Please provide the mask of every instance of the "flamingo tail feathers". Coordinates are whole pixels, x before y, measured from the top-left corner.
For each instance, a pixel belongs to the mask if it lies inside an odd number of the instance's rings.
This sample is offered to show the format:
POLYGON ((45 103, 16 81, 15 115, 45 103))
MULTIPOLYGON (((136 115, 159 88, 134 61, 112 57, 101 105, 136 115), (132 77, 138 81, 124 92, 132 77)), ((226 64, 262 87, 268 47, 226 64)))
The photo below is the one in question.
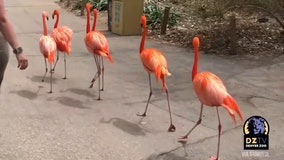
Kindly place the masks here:
POLYGON ((70 55, 71 51, 71 47, 68 47, 67 52, 66 51, 67 55, 70 55))
POLYGON ((55 60, 55 52, 51 52, 48 56, 48 61, 49 63, 53 63, 55 60))
POLYGON ((112 63, 113 63, 113 60, 110 54, 109 50, 101 49, 103 50, 100 50, 98 51, 100 55, 104 56, 105 57, 112 63))
POLYGON ((110 62, 113 63, 113 62, 112 58, 110 54, 108 54, 107 57, 110 62))
POLYGON ((229 94, 224 100, 223 102, 225 107, 228 111, 234 122, 237 123, 236 120, 235 116, 234 111, 237 112, 237 113, 242 121, 243 121, 243 118, 237 103, 236 102, 229 94))
POLYGON ((171 74, 167 69, 167 68, 161 65, 157 65, 156 69, 155 70, 155 74, 157 82, 160 77, 161 79, 163 75, 165 75, 170 76, 171 74))

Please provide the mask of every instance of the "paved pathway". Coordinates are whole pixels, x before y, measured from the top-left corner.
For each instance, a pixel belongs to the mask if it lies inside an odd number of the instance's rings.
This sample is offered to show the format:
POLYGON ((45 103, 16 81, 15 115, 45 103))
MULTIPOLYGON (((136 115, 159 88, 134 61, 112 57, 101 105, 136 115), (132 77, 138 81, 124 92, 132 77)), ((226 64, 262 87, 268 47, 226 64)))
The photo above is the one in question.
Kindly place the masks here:
MULTIPOLYGON (((39 51, 38 42, 42 32, 41 13, 44 9, 51 14, 54 8, 60 7, 54 1, 48 0, 43 1, 33 0, 6 1, 7 12, 13 23, 19 39, 29 59, 30 65, 27 71, 20 72, 16 67, 16 61, 12 53, 1 91, 0 102, 1 113, 0 117, 0 159, 43 160, 51 159, 58 160, 76 159, 107 160, 203 160, 216 153, 217 135, 217 116, 214 108, 205 107, 202 124, 192 133, 187 144, 183 145, 177 142, 177 139, 191 128, 197 120, 200 108, 200 104, 192 88, 191 79, 191 69, 193 62, 193 54, 191 49, 179 48, 147 40, 146 46, 159 48, 165 53, 172 76, 167 78, 173 114, 173 121, 177 128, 176 132, 168 133, 169 120, 165 95, 161 90, 161 84, 153 80, 154 91, 148 114, 142 121, 135 114, 144 110, 149 90, 147 75, 141 64, 138 53, 140 36, 120 36, 106 32, 113 58, 115 63, 110 64, 105 60, 105 90, 102 94, 103 101, 96 101, 97 93, 97 85, 92 89, 88 88, 90 80, 96 71, 94 60, 87 51, 83 41, 85 33, 85 17, 78 17, 61 9, 61 24, 70 26, 75 31, 72 46, 72 52, 67 61, 67 80, 63 80, 63 66, 62 55, 54 76, 54 94, 48 94, 50 81, 40 82, 44 71, 44 65, 43 58, 39 51)), ((284 94, 284 56, 255 61, 219 58, 211 55, 200 54, 199 70, 210 70, 223 79, 228 90, 236 98, 245 119, 254 115, 260 115, 267 119, 270 125, 270 159, 277 160, 282 160, 284 156, 283 151, 284 112, 283 108, 284 94)), ((242 156, 243 148, 243 134, 242 121, 236 126, 224 109, 220 109, 223 128, 221 143, 221 160, 235 160, 246 159, 242 156)), ((107 25, 98 23, 98 30, 105 30, 107 25)), ((52 27, 54 21, 49 21, 47 26, 52 27)))

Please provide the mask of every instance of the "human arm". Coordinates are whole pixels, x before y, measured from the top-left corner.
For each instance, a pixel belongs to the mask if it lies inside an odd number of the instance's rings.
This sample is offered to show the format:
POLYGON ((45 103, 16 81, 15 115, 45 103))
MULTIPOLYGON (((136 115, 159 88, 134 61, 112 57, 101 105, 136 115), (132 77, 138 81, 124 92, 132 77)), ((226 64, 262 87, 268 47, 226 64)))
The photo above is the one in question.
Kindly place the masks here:
MULTIPOLYGON (((11 47, 11 48, 15 49, 19 47, 21 47, 20 46, 15 33, 13 29, 13 27, 8 18, 5 11, 4 0, 0 0, 0 30, 2 33, 4 37, 7 41, 11 47)), ((18 62, 18 68, 20 68, 22 70, 26 69, 28 66, 28 61, 23 52, 21 53, 16 54, 16 58, 18 62)))

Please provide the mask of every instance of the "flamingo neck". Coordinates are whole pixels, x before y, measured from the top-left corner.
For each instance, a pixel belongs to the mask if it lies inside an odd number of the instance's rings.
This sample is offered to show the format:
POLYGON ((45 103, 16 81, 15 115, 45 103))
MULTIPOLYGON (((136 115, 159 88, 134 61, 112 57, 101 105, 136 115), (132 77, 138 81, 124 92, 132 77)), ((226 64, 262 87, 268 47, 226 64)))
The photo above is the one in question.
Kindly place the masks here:
POLYGON ((141 54, 144 49, 145 41, 147 33, 146 25, 144 23, 143 25, 143 31, 141 40, 140 45, 140 52, 141 54))
POLYGON ((94 19, 92 29, 92 31, 95 31, 96 27, 97 15, 97 14, 98 13, 94 12, 94 19))
POLYGON ((54 25, 54 28, 57 28, 58 27, 59 19, 59 15, 57 14, 55 14, 56 18, 56 21, 54 25))
POLYGON ((87 10, 87 21, 86 30, 86 34, 90 32, 90 11, 88 7, 87 10))
POLYGON ((197 74, 198 72, 198 48, 194 48, 194 64, 192 70, 192 82, 194 78, 197 74))
POLYGON ((43 25, 44 35, 47 36, 48 35, 47 32, 46 17, 43 17, 43 25))

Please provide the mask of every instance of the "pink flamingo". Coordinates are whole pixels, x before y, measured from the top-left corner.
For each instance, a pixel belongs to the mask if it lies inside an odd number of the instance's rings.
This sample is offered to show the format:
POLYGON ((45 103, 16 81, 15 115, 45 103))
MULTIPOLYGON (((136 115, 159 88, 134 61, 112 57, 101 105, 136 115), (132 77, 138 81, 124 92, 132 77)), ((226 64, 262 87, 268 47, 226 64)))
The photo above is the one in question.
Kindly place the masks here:
POLYGON ((48 93, 52 93, 52 65, 54 62, 54 58, 56 50, 57 52, 56 45, 56 44, 53 38, 47 34, 47 31, 46 20, 48 20, 48 16, 45 10, 44 12, 43 10, 42 14, 43 26, 43 30, 44 30, 43 34, 40 39, 39 43, 40 49, 40 51, 44 57, 45 65, 46 70, 44 75, 42 79, 43 82, 48 71, 46 59, 48 59, 48 61, 50 65, 50 92, 48 93))
POLYGON ((168 92, 168 89, 165 82, 165 77, 163 76, 169 76, 171 75, 168 70, 167 67, 167 63, 166 59, 163 55, 162 52, 154 48, 148 48, 144 49, 144 46, 147 33, 146 24, 146 18, 143 14, 143 16, 141 16, 141 23, 143 27, 143 33, 140 45, 140 57, 144 67, 147 72, 148 72, 149 80, 150 91, 145 110, 143 114, 138 114, 136 115, 145 117, 150 99, 152 95, 151 78, 151 73, 154 73, 157 81, 160 79, 162 80, 162 89, 165 90, 167 97, 168 106, 170 118, 170 126, 168 130, 170 132, 174 132, 176 128, 175 127, 172 122, 172 119, 170 107, 168 92))
POLYGON ((103 57, 106 57, 112 63, 113 61, 109 51, 108 42, 106 38, 101 32, 95 31, 96 19, 96 15, 97 11, 94 11, 94 24, 92 28, 92 31, 90 31, 90 3, 86 3, 87 16, 86 35, 84 40, 87 49, 94 57, 97 68, 97 72, 91 82, 90 88, 92 88, 94 83, 98 77, 99 94, 98 99, 99 100, 101 100, 100 93, 103 89, 104 83, 104 72, 103 57), (101 87, 100 80, 100 76, 102 72, 102 89, 101 87))
MULTIPOLYGON (((55 9, 52 15, 53 20, 55 15, 56 17, 56 21, 54 25, 54 27, 51 33, 51 37, 55 40, 57 47, 57 51, 59 52, 63 52, 64 54, 64 67, 65 75, 63 79, 66 79, 66 54, 69 55, 71 51, 71 42, 73 34, 73 30, 66 26, 62 26, 58 27, 59 19, 59 10, 57 9, 55 9)), ((57 52, 57 58, 53 68, 53 72, 59 59, 59 55, 57 52)))
POLYGON ((220 137, 221 135, 221 123, 218 108, 218 106, 221 106, 225 108, 229 113, 235 123, 237 123, 236 120, 234 110, 238 114, 241 120, 243 120, 243 118, 239 108, 238 105, 234 99, 227 91, 221 79, 214 74, 210 72, 199 72, 199 74, 197 70, 198 66, 198 55, 199 39, 200 38, 196 37, 193 39, 194 53, 195 57, 194 58, 194 63, 192 71, 192 77, 193 87, 201 103, 201 108, 200 112, 199 119, 193 127, 185 136, 181 137, 181 140, 185 140, 187 139, 189 134, 193 131, 195 127, 201 123, 202 117, 203 105, 206 105, 212 107, 216 107, 216 109, 218 117, 218 142, 217 157, 211 157, 211 160, 218 160, 219 156, 220 137))

